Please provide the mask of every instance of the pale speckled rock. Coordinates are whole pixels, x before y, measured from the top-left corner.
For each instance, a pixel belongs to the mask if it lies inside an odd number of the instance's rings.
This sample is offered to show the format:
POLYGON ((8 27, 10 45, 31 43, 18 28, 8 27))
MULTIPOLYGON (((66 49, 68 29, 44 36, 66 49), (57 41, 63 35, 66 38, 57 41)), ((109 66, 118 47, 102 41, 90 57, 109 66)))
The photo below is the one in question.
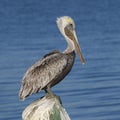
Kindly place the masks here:
POLYGON ((70 120, 70 119, 66 111, 61 104, 59 98, 56 96, 47 95, 42 98, 36 101, 35 101, 25 108, 25 109, 22 114, 22 119, 25 120, 70 120))

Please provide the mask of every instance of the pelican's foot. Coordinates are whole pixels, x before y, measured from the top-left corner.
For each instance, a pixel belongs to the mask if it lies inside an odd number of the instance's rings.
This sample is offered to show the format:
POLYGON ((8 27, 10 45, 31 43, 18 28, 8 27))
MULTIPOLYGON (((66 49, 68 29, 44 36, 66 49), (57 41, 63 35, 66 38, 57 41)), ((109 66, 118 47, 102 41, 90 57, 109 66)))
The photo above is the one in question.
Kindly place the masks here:
POLYGON ((57 96, 53 93, 51 92, 50 92, 48 93, 46 93, 46 97, 49 98, 57 96))
POLYGON ((62 102, 60 97, 55 94, 51 92, 52 93, 47 93, 46 96, 46 98, 56 97, 59 101, 62 106, 62 102))

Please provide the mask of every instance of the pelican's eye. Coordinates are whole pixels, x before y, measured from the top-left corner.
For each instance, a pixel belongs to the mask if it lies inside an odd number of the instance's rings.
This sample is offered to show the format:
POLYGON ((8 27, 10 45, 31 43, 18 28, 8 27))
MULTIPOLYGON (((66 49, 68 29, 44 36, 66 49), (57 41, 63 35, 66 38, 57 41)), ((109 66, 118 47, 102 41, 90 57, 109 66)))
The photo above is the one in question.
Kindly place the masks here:
POLYGON ((68 30, 73 31, 74 27, 73 29, 73 24, 69 23, 71 24, 69 24, 66 26, 68 30))

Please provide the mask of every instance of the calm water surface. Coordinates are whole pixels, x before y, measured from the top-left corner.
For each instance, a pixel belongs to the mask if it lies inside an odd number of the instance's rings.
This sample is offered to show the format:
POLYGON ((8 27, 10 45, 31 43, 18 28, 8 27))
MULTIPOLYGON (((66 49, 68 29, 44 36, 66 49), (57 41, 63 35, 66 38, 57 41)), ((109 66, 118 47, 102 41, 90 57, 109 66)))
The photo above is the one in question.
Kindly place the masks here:
POLYGON ((63 1, 57 0, 53 1, 45 0, 47 1, 35 0, 11 0, 13 1, 5 0, 1 0, 0 3, 0 120, 21 120, 21 114, 25 107, 33 101, 44 95, 44 91, 39 94, 33 95, 27 98, 24 102, 20 102, 18 97, 18 93, 20 86, 22 78, 24 74, 28 67, 38 60, 45 54, 54 49, 58 49, 62 51, 66 48, 66 43, 64 39, 57 28, 55 20, 58 16, 68 15, 74 18, 76 24, 76 28, 77 34, 86 63, 85 65, 82 65, 78 57, 77 57, 73 68, 69 75, 59 84, 52 89, 57 95, 61 96, 62 101, 64 106, 68 112, 72 120, 120 120, 120 1, 118 0, 115 1, 111 0, 91 0, 93 1, 85 0, 75 0, 77 1, 69 0, 63 1))

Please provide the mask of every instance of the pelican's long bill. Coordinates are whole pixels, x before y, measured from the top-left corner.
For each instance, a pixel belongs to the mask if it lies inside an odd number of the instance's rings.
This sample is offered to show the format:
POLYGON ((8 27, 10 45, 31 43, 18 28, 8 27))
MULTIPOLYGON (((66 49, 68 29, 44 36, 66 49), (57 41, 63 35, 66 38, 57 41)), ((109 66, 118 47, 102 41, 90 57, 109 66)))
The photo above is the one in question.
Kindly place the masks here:
POLYGON ((75 30, 74 29, 73 34, 74 38, 73 36, 74 40, 73 40, 75 47, 75 49, 79 56, 82 63, 83 64, 85 64, 84 58, 83 58, 82 54, 79 43, 78 42, 78 41, 75 30))
POLYGON ((65 33, 70 40, 72 40, 75 48, 75 50, 78 54, 83 65, 85 63, 84 59, 82 55, 82 54, 78 41, 75 30, 73 27, 74 26, 69 25, 67 26, 66 26, 64 30, 65 32, 65 33))

